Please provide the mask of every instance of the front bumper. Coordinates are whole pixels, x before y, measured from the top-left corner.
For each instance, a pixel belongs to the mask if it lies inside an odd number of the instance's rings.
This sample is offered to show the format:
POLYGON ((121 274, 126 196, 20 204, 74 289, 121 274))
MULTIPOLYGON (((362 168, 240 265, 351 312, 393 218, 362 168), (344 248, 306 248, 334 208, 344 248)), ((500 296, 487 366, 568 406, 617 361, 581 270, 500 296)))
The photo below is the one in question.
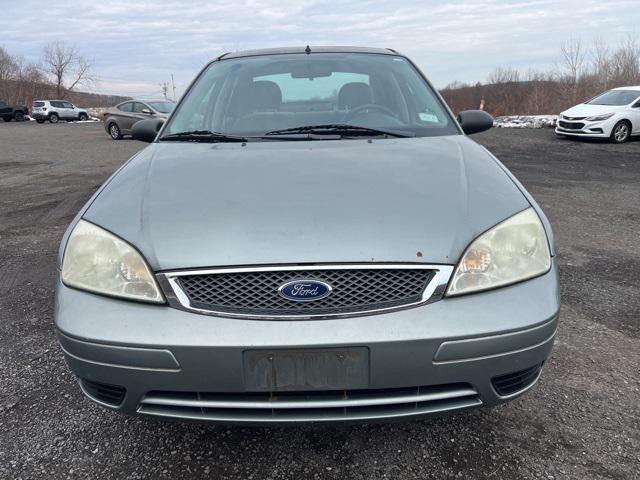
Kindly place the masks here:
POLYGON ((575 136, 595 138, 609 138, 612 129, 615 124, 615 120, 609 119, 604 121, 588 121, 584 120, 576 121, 558 120, 555 132, 561 135, 575 136))
POLYGON ((341 319, 302 321, 274 321, 233 319, 195 314, 167 307, 118 300, 71 289, 58 282, 55 319, 59 337, 67 362, 75 374, 85 382, 83 389, 93 400, 125 413, 142 413, 155 416, 236 423, 261 423, 313 421, 359 421, 417 416, 484 405, 495 405, 520 395, 537 381, 540 370, 527 370, 541 365, 551 352, 558 321, 559 297, 557 272, 555 261, 552 270, 541 277, 501 289, 443 300, 416 308, 377 315, 341 319), (326 349, 363 346, 368 349, 369 376, 367 389, 347 392, 311 392, 307 395, 246 392, 243 355, 247 350, 326 349), (529 371, 526 382, 515 391, 500 395, 496 389, 496 377, 529 371), (123 398, 117 402, 104 402, 88 388, 94 384, 124 388, 123 398))

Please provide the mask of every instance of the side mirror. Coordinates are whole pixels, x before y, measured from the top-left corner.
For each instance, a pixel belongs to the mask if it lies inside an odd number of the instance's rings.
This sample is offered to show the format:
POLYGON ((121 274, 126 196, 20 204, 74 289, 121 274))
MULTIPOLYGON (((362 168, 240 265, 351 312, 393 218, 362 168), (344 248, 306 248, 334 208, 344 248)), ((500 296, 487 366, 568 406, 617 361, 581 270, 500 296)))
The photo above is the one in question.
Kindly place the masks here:
POLYGON ((163 120, 159 119, 150 119, 146 120, 141 120, 135 123, 132 127, 131 134, 134 139, 149 143, 154 141, 158 133, 164 122, 163 120))
POLYGON ((494 120, 492 116, 483 110, 466 110, 468 111, 463 111, 458 114, 458 121, 465 134, 472 134, 488 130, 493 126, 494 120))
POLYGON ((141 110, 141 113, 151 115, 152 113, 151 109, 145 108, 141 110))

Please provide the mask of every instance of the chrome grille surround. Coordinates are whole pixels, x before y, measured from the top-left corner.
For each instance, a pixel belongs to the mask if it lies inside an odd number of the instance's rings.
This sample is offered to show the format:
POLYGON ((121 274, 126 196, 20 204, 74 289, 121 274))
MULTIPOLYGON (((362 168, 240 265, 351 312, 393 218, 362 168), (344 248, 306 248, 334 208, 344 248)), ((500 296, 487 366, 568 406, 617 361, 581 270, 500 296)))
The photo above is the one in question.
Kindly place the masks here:
MULTIPOLYGON (((206 269, 163 272, 156 275, 170 305, 175 308, 208 315, 234 318, 276 320, 341 318, 368 315, 410 308, 433 302, 442 298, 453 270, 453 266, 445 265, 411 264, 324 264, 320 265, 293 265, 206 269), (342 306, 326 309, 326 304, 322 305, 323 299, 316 302, 291 302, 297 309, 265 310, 248 309, 239 304, 235 309, 233 305, 222 308, 211 307, 193 301, 184 289, 183 277, 200 278, 211 275, 246 274, 282 274, 284 278, 308 278, 317 273, 317 280, 328 280, 320 275, 324 272, 334 272, 338 275, 361 272, 373 272, 375 280, 379 284, 381 280, 380 274, 386 270, 402 276, 404 272, 411 271, 420 272, 425 280, 425 286, 415 294, 400 301, 375 304, 362 304, 361 308, 350 308, 342 306)), ((273 297, 281 300, 274 283, 273 297)), ((394 288, 398 288, 397 281, 394 281, 394 288)))
POLYGON ((156 391, 148 392, 138 405, 137 412, 141 414, 164 417, 231 423, 273 423, 357 421, 408 417, 445 412, 479 406, 483 403, 475 388, 465 383, 433 386, 381 389, 331 391, 242 393, 168 392, 156 391))

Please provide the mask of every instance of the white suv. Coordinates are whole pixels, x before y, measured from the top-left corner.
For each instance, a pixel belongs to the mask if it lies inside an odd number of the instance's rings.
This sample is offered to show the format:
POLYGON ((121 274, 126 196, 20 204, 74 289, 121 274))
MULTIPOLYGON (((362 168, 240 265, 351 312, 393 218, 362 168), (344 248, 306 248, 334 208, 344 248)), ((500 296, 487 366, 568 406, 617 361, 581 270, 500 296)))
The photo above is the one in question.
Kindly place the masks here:
POLYGON ((68 101, 58 100, 38 100, 33 103, 32 113, 31 115, 39 123, 43 123, 48 120, 52 123, 56 123, 60 120, 73 121, 84 121, 89 119, 89 116, 86 110, 78 108, 68 101))

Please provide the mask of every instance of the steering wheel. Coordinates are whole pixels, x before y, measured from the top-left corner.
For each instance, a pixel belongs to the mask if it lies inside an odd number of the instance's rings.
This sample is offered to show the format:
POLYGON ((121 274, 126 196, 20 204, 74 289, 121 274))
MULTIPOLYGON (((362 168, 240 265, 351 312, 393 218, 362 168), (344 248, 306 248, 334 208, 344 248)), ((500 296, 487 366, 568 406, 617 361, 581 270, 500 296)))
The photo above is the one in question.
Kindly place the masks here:
POLYGON ((360 113, 366 110, 377 110, 381 112, 389 115, 395 118, 399 117, 391 110, 383 105, 370 103, 372 104, 367 104, 361 105, 350 110, 345 119, 346 120, 350 120, 356 116, 360 113))

